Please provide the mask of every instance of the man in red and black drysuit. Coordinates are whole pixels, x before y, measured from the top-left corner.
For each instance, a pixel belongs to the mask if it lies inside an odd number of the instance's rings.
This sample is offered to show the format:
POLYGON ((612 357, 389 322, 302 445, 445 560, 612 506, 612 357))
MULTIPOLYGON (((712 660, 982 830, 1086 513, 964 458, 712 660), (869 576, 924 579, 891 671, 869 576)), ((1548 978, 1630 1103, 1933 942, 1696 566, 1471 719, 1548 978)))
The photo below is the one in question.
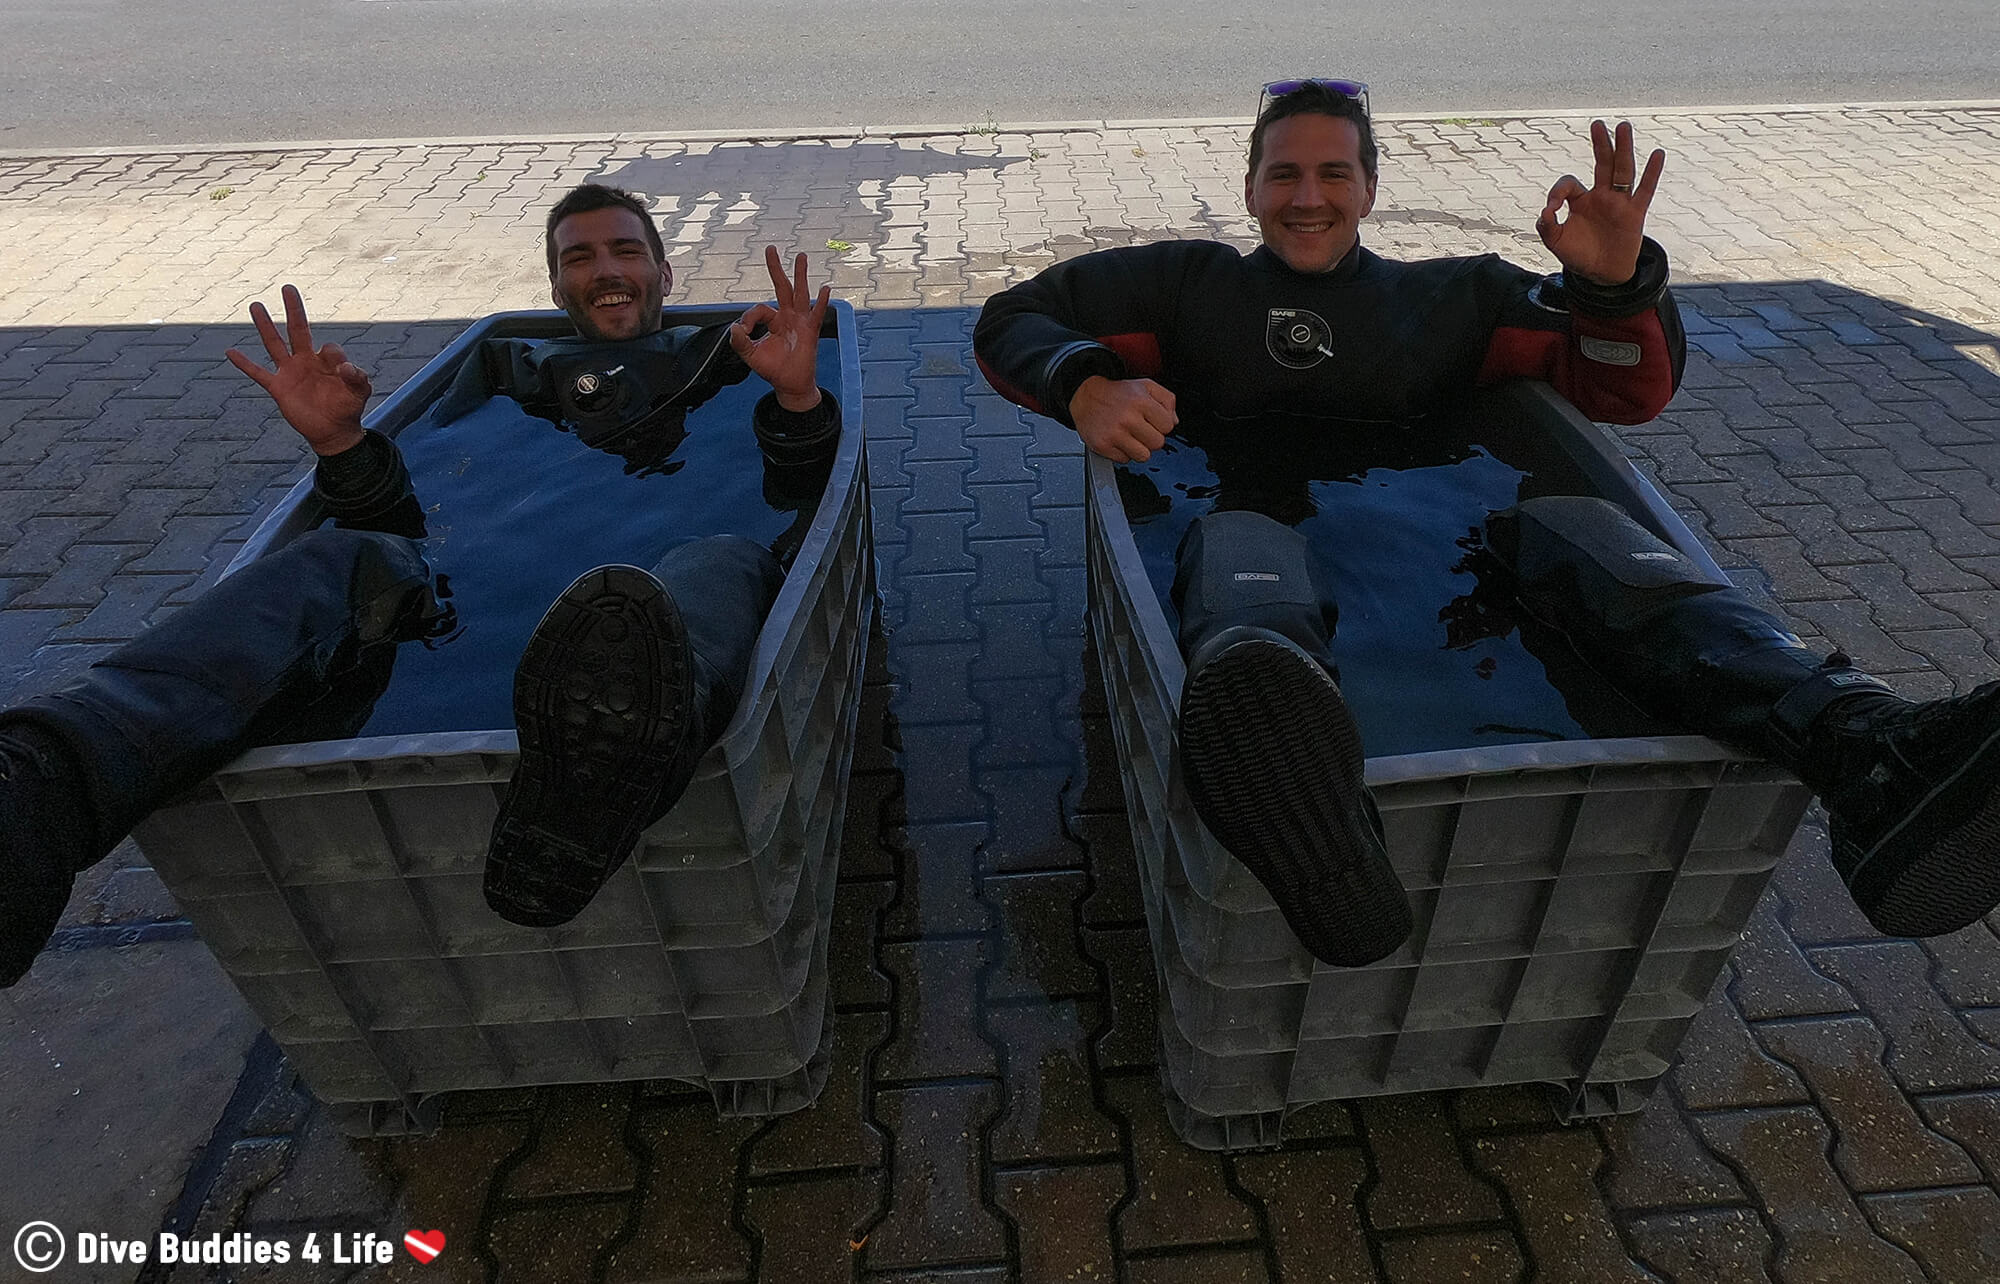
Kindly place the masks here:
MULTIPOLYGON (((1186 417, 1209 438, 1254 453, 1257 440, 1424 423, 1478 385, 1523 375, 1547 380, 1592 419, 1642 423, 1663 410, 1678 386, 1686 351, 1663 250, 1642 228, 1666 158, 1656 150, 1640 171, 1629 124, 1593 123, 1594 182, 1565 176, 1552 187, 1536 228, 1564 271, 1546 278, 1492 256, 1407 263, 1383 259, 1359 245, 1359 225, 1374 205, 1377 154, 1361 85, 1320 80, 1276 84, 1252 131, 1244 198, 1264 241, 1248 256, 1218 242, 1178 241, 1100 252, 1064 262, 988 300, 974 336, 982 370, 1003 396, 1074 427, 1088 448, 1116 462, 1144 461, 1186 417)), ((1780 760, 1815 787, 1831 812, 1835 863, 1870 921, 1891 935, 1933 935, 1963 927, 2000 902, 2000 683, 1953 700, 1911 704, 1837 653, 1823 660, 1733 585, 1710 578, 1606 501, 1562 497, 1532 500, 1490 522, 1487 543, 1512 569, 1525 608, 1559 625, 1626 693, 1666 717, 1780 760)), ((1364 782, 1361 738, 1330 671, 1334 607, 1301 535, 1270 516, 1224 504, 1196 521, 1178 551, 1173 595, 1189 670, 1180 701, 1180 753, 1191 800, 1214 835, 1264 882, 1304 945, 1320 960, 1353 965, 1387 956, 1408 936, 1412 922, 1364 782)))

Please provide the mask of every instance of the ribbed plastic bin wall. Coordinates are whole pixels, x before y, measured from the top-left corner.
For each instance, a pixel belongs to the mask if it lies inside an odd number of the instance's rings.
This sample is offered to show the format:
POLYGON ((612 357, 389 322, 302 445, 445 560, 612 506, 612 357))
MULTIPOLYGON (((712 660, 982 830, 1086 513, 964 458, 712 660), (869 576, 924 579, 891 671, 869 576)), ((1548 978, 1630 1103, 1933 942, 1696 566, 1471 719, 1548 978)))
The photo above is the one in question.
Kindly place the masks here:
MULTIPOLYGON (((843 438, 821 506, 759 638, 741 706, 677 806, 644 834, 637 852, 579 917, 558 929, 510 925, 486 907, 481 888, 485 844, 517 751, 513 730, 372 738, 252 750, 134 831, 135 841, 312 1091, 356 1134, 428 1128, 434 1094, 457 1089, 638 1078, 677 1078, 709 1087, 721 1114, 772 1114, 800 1108, 817 1097, 829 1065, 828 937, 848 776, 875 590, 853 309, 835 302, 830 327, 840 349, 843 438)), ((445 388, 463 355, 487 337, 542 337, 567 332, 561 313, 505 313, 480 321, 380 407, 370 424, 393 436, 445 388)), ((317 522, 307 479, 257 531, 236 566, 317 522)), ((736 313, 681 308, 670 324, 708 324, 736 313)))
MULTIPOLYGON (((1708 995, 1811 798, 1792 776, 1706 738, 1692 736, 1523 744, 1369 759, 1366 775, 1383 815, 1391 858, 1410 896, 1416 929, 1401 951, 1366 968, 1329 968, 1305 953, 1260 884, 1202 827, 1181 785, 1173 732, 1185 666, 1126 522, 1111 464, 1090 458, 1088 495, 1089 609, 1119 758, 1160 991, 1161 1075, 1170 1117, 1185 1140, 1204 1149, 1233 1149, 1279 1142, 1286 1113, 1308 1103, 1391 1093, 1502 1084, 1549 1083, 1572 1120, 1640 1108, 1708 995)), ((1600 494, 1712 571, 1697 540, 1600 433, 1543 384, 1513 384, 1486 392, 1476 413, 1548 448, 1535 493, 1600 494)))

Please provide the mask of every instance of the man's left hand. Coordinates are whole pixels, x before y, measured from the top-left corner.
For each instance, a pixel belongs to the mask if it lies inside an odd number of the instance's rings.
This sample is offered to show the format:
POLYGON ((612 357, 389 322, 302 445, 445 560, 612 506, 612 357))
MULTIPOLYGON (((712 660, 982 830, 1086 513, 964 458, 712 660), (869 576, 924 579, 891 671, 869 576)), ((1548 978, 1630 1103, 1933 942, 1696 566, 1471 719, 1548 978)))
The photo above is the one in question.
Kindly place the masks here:
POLYGON ((1665 151, 1653 150, 1641 175, 1637 174, 1632 128, 1628 121, 1619 122, 1614 136, 1601 119, 1590 125, 1595 159, 1593 185, 1587 189, 1574 175, 1563 175, 1552 188, 1535 228, 1543 241, 1567 271, 1606 286, 1622 285, 1636 273, 1645 217, 1665 164, 1665 151), (1558 222, 1557 214, 1567 204, 1568 217, 1558 222))
POLYGON ((776 246, 766 246, 766 263, 775 291, 776 304, 761 303, 750 308, 730 327, 730 344, 751 370, 771 383, 779 403, 787 411, 801 412, 817 406, 820 396, 817 380, 817 344, 830 297, 830 286, 822 285, 815 299, 808 285, 806 254, 795 255, 793 279, 787 280, 776 246), (753 339, 750 334, 761 323, 766 329, 764 335, 753 339))

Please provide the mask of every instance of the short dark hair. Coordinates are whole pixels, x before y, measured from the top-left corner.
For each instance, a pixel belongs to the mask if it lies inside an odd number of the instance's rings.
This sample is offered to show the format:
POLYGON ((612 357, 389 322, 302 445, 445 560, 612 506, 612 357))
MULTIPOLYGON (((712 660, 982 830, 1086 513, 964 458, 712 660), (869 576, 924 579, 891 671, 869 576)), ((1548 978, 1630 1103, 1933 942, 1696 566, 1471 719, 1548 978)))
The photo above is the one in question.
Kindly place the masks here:
POLYGON ((1272 98, 1255 121, 1250 138, 1248 162, 1249 173, 1254 178, 1262 157, 1264 136, 1270 126, 1281 119, 1304 113, 1315 113, 1353 122, 1359 135, 1360 158, 1366 176, 1372 181, 1377 175, 1378 150, 1366 106, 1360 99, 1350 97, 1316 81, 1307 81, 1298 89, 1272 98))
POLYGON ((583 183, 565 194, 549 211, 545 224, 545 250, 549 275, 552 280, 557 276, 557 251, 554 232, 561 221, 572 215, 613 207, 629 210, 638 216, 643 226, 646 240, 656 259, 665 260, 663 243, 649 209, 643 199, 623 189, 595 183, 583 183))

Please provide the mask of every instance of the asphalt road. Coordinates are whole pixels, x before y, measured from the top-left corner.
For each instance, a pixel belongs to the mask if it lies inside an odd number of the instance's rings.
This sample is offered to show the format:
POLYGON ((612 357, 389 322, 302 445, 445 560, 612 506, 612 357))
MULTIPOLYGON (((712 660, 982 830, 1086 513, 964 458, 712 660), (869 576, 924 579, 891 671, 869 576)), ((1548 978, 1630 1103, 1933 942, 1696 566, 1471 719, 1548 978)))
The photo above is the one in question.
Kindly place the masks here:
POLYGON ((1660 0, 1648 5, 1582 0, 1560 6, 1519 0, 1409 0, 1395 9, 1329 0, 1262 0, 1251 6, 1199 0, 763 0, 758 4, 647 0, 0 0, 7 52, 0 60, 0 148, 446 135, 512 136, 613 131, 1250 115, 1263 80, 1307 71, 1371 80, 1376 111, 1469 114, 1510 108, 2000 98, 2000 4, 1992 0, 1660 0))

